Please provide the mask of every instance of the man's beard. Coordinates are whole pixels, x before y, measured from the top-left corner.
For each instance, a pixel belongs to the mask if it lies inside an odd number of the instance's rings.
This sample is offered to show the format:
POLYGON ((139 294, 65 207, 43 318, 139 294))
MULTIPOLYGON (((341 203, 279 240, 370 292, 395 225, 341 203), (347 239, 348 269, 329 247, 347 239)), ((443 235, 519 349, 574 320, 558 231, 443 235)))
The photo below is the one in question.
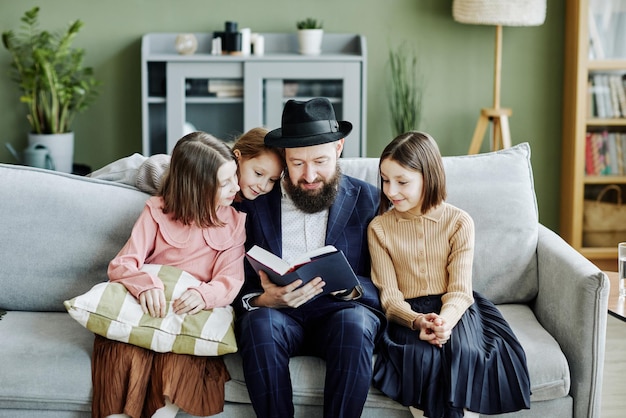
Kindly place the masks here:
POLYGON ((318 177, 315 182, 319 180, 323 181, 323 185, 321 189, 311 190, 305 190, 298 186, 307 183, 302 180, 298 181, 298 185, 293 184, 286 169, 284 185, 286 191, 298 209, 306 213, 317 213, 330 207, 333 203, 337 195, 339 180, 341 176, 341 170, 337 163, 335 174, 328 180, 324 181, 318 177))

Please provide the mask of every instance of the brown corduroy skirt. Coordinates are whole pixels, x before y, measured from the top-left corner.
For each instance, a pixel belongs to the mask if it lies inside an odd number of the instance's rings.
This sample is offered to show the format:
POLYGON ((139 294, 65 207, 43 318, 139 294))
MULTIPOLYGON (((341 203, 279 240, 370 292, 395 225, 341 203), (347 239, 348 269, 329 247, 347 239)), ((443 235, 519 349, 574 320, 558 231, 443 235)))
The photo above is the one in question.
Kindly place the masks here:
POLYGON ((92 359, 92 376, 93 386, 92 417, 101 418, 113 414, 125 413, 133 418, 150 418, 156 410, 164 406, 166 397, 181 409, 191 415, 200 416, 214 415, 223 411, 224 403, 224 386, 230 376, 221 357, 208 357, 169 353, 159 353, 128 344, 114 341, 96 335, 92 359))

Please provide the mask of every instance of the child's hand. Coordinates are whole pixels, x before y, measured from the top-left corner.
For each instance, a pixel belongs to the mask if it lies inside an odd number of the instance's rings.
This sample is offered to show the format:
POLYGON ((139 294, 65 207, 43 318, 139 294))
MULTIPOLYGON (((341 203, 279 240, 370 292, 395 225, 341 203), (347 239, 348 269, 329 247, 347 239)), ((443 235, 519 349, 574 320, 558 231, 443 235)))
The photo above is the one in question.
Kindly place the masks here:
MULTIPOLYGON (((419 336, 420 339, 429 343, 440 347, 448 341, 451 331, 443 319, 433 312, 419 316, 416 321, 420 331, 419 336)), ((415 328, 418 329, 417 325, 415 328)))
POLYGON ((450 337, 451 333, 451 329, 448 325, 445 320, 439 317, 433 321, 431 329, 436 338, 437 345, 440 347, 448 341, 450 337))
POLYGON ((164 292, 162 289, 153 288, 155 289, 150 289, 143 292, 139 295, 139 301, 141 306, 144 313, 148 314, 153 317, 161 318, 165 316, 167 307, 164 292))
POLYGON ((197 313, 204 309, 206 305, 198 290, 192 289, 188 289, 177 299, 173 302, 172 307, 174 313, 178 314, 182 314, 187 313, 192 315, 197 313))

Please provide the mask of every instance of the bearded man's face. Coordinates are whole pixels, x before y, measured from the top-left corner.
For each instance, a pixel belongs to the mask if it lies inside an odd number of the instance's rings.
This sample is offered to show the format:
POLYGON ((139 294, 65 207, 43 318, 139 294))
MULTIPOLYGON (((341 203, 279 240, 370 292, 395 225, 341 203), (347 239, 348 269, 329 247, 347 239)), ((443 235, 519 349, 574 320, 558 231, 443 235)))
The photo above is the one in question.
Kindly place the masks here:
POLYGON ((341 171, 337 162, 343 146, 343 139, 335 142, 307 147, 285 149, 285 155, 287 167, 284 182, 286 191, 299 209, 307 213, 315 213, 330 207, 336 198, 341 171))

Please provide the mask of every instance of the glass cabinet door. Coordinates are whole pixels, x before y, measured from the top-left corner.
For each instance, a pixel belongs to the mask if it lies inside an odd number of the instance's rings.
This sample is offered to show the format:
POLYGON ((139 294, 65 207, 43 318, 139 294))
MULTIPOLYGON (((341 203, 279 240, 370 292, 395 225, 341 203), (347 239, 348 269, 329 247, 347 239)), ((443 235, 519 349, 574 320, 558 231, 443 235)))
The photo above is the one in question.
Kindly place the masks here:
POLYGON ((360 77, 361 65, 355 62, 248 62, 244 64, 244 93, 246 97, 246 103, 244 111, 244 129, 247 130, 257 126, 263 126, 272 129, 280 127, 284 104, 290 99, 305 100, 315 97, 327 97, 333 105, 337 119, 350 121, 353 125, 353 129, 344 146, 344 156, 351 157, 361 156, 364 149, 363 143, 364 131, 360 121, 364 120, 362 109, 360 77))
POLYGON ((175 62, 167 64, 167 130, 166 153, 170 154, 175 144, 182 136, 190 131, 197 130, 204 131, 226 141, 231 141, 243 132, 244 97, 243 84, 243 67, 241 62, 221 63, 188 63, 175 62))

